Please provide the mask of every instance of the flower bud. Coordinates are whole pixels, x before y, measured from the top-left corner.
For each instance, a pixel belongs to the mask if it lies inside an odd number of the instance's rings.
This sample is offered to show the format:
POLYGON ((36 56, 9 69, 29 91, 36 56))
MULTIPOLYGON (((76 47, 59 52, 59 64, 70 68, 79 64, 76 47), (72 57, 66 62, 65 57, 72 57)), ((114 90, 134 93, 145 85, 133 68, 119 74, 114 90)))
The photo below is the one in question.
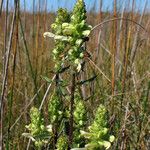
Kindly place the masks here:
POLYGON ((82 42, 83 44, 83 39, 77 39, 76 41, 76 45, 79 46, 81 46, 82 42))

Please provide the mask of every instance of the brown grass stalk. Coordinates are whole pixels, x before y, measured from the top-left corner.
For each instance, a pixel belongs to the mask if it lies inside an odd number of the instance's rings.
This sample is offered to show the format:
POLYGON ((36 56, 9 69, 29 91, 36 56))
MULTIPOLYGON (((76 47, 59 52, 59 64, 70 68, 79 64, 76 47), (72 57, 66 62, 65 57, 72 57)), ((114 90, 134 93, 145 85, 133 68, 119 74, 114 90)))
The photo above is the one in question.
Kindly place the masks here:
POLYGON ((15 25, 15 29, 14 46, 12 52, 13 58, 12 62, 13 62, 12 72, 10 86, 11 92, 10 92, 11 94, 10 99, 8 105, 9 103, 8 116, 8 127, 7 140, 9 146, 10 136, 10 130, 12 119, 13 111, 12 113, 13 109, 14 95, 15 80, 16 74, 16 58, 18 47, 18 40, 19 40, 18 36, 18 32, 19 20, 18 22, 19 16, 19 5, 17 1, 17 4, 15 5, 17 5, 15 25))
POLYGON ((3 5, 4 0, 0 0, 0 16, 1 16, 3 5))
POLYGON ((5 67, 4 72, 3 79, 2 88, 1 97, 0 108, 1 114, 0 118, 1 126, 0 141, 1 145, 0 144, 2 150, 3 146, 3 118, 4 118, 3 114, 4 108, 3 109, 4 97, 6 89, 6 85, 8 74, 9 61, 10 57, 11 48, 12 44, 12 40, 14 29, 14 28, 16 17, 17 3, 15 3, 15 8, 13 13, 13 17, 12 21, 11 26, 9 37, 7 50, 6 53, 5 67))

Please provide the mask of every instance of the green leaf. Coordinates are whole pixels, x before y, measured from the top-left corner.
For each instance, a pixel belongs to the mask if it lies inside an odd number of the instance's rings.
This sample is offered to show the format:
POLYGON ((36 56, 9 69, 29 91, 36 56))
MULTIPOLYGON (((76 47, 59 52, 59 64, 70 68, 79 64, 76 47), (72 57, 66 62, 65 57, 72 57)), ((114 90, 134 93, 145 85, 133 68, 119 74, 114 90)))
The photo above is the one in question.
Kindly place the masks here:
POLYGON ((82 130, 80 130, 81 137, 82 136, 83 136, 88 139, 91 138, 91 134, 82 130))
POLYGON ((70 150, 87 150, 87 148, 73 148, 70 150))
POLYGON ((45 76, 41 76, 42 79, 49 83, 53 82, 52 81, 52 80, 45 76))
POLYGON ((92 143, 86 144, 85 147, 90 150, 94 149, 95 148, 99 147, 98 144, 99 143, 94 142, 92 143))

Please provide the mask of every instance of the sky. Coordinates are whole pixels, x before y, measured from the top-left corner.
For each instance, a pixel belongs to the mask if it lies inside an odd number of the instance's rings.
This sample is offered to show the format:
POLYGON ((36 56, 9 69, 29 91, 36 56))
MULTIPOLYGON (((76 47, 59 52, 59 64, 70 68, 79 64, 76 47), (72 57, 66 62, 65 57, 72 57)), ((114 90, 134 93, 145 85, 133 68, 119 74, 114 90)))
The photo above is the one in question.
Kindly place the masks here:
MULTIPOLYGON (((46 4, 46 6, 48 11, 55 11, 60 7, 66 8, 70 10, 72 10, 74 3, 75 5, 76 0, 47 0, 47 6, 46 4)), ((94 7, 97 12, 99 9, 100 3, 99 5, 100 0, 85 0, 85 3, 88 11, 90 10, 94 7), (95 7, 94 6, 94 4, 96 4, 95 7)), ((26 6, 26 10, 30 11, 33 10, 33 0, 20 0, 20 4, 22 9, 24 9, 24 6, 26 6)), ((135 0, 136 4, 136 10, 142 10, 145 4, 145 1, 147 1, 147 10, 150 11, 150 0, 135 0)), ((110 11, 112 10, 113 2, 113 0, 103 0, 103 8, 102 6, 103 11, 109 10, 110 11)), ((120 9, 125 5, 127 4, 128 0, 117 0, 118 8, 120 9)), ((35 5, 37 9, 38 7, 39 1, 40 1, 42 7, 41 10, 44 10, 45 5, 44 4, 46 1, 46 0, 35 0, 35 5)), ((9 5, 13 10, 13 1, 15 0, 9 0, 9 5)), ((129 11, 131 7, 129 7, 128 9, 129 11)), ((133 2, 131 0, 129 1, 133 2)), ((7 0, 3 0, 5 1, 7 0)))

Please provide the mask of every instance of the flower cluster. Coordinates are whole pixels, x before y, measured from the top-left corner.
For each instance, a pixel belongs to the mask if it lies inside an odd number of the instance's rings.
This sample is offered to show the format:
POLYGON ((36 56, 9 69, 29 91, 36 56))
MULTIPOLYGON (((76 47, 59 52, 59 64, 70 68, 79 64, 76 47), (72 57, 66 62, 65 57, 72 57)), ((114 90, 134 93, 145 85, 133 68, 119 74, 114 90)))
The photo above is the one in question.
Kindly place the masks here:
POLYGON ((24 136, 31 139, 35 144, 35 146, 39 149, 45 144, 49 141, 48 140, 50 137, 51 130, 47 129, 44 124, 44 120, 41 115, 40 111, 37 108, 33 107, 32 107, 30 111, 30 113, 31 123, 25 127, 31 132, 29 133, 23 133, 23 137, 24 136))
POLYGON ((58 140, 56 145, 57 149, 58 150, 67 150, 68 148, 68 137, 65 135, 61 135, 58 140))
POLYGON ((63 33, 62 28, 62 24, 65 22, 70 22, 70 16, 66 9, 64 9, 60 8, 57 12, 57 16, 54 23, 51 25, 51 27, 57 36, 58 35, 62 35, 63 34, 62 31, 63 33))
POLYGON ((62 57, 64 60, 63 55, 64 57, 64 51, 67 45, 67 42, 64 40, 62 40, 63 31, 62 26, 63 23, 66 22, 70 22, 70 16, 66 9, 64 9, 60 8, 57 13, 57 16, 55 21, 51 26, 52 29, 57 36, 55 36, 55 48, 53 50, 53 58, 55 62, 55 66, 56 70, 62 69, 61 68, 61 67, 63 63, 62 57))
POLYGON ((55 62, 56 62, 55 66, 58 71, 61 67, 63 63, 64 65, 65 59, 67 62, 69 61, 73 67, 75 66, 78 72, 81 70, 81 65, 84 54, 83 55, 84 50, 82 46, 83 46, 84 42, 88 40, 88 36, 89 36, 91 30, 91 26, 86 24, 86 12, 85 5, 83 0, 78 0, 76 4, 72 13, 73 14, 69 14, 65 9, 60 9, 58 10, 58 14, 54 24, 52 24, 52 28, 54 32, 54 34, 49 32, 44 33, 44 36, 53 37, 55 40, 55 47, 53 51, 54 57, 55 62))
POLYGON ((49 103, 48 110, 50 119, 50 123, 52 124, 58 122, 59 118, 60 119, 62 115, 62 104, 60 98, 55 94, 54 94, 51 99, 49 103))
POLYGON ((80 95, 79 96, 79 92, 76 92, 75 95, 75 102, 74 117, 74 129, 75 127, 74 134, 74 140, 73 147, 78 147, 78 148, 84 145, 85 143, 84 137, 80 135, 80 130, 83 130, 85 128, 87 119, 87 114, 86 110, 85 105, 80 95))
POLYGON ((71 47, 68 52, 68 57, 71 62, 76 66, 77 66, 77 70, 80 71, 81 67, 81 61, 84 55, 83 54, 84 49, 83 48, 82 46, 85 41, 88 40, 88 36, 89 36, 91 30, 91 26, 86 24, 86 12, 85 5, 83 0, 78 0, 75 6, 71 17, 71 21, 70 24, 65 24, 67 23, 62 24, 62 25, 64 29, 63 33, 66 35, 72 37, 69 40, 71 47))
POLYGON ((106 110, 104 106, 100 105, 97 110, 96 115, 95 113, 95 118, 91 126, 89 126, 89 132, 81 131, 81 135, 82 135, 89 140, 89 142, 86 146, 87 149, 94 150, 105 149, 109 149, 111 145, 112 141, 113 142, 115 138, 112 134, 111 136, 109 135, 107 125, 106 110))
POLYGON ((82 100, 78 100, 80 101, 75 101, 75 106, 74 115, 74 119, 75 123, 78 128, 84 127, 86 122, 86 116, 87 118, 86 114, 86 110, 84 104, 82 100))

